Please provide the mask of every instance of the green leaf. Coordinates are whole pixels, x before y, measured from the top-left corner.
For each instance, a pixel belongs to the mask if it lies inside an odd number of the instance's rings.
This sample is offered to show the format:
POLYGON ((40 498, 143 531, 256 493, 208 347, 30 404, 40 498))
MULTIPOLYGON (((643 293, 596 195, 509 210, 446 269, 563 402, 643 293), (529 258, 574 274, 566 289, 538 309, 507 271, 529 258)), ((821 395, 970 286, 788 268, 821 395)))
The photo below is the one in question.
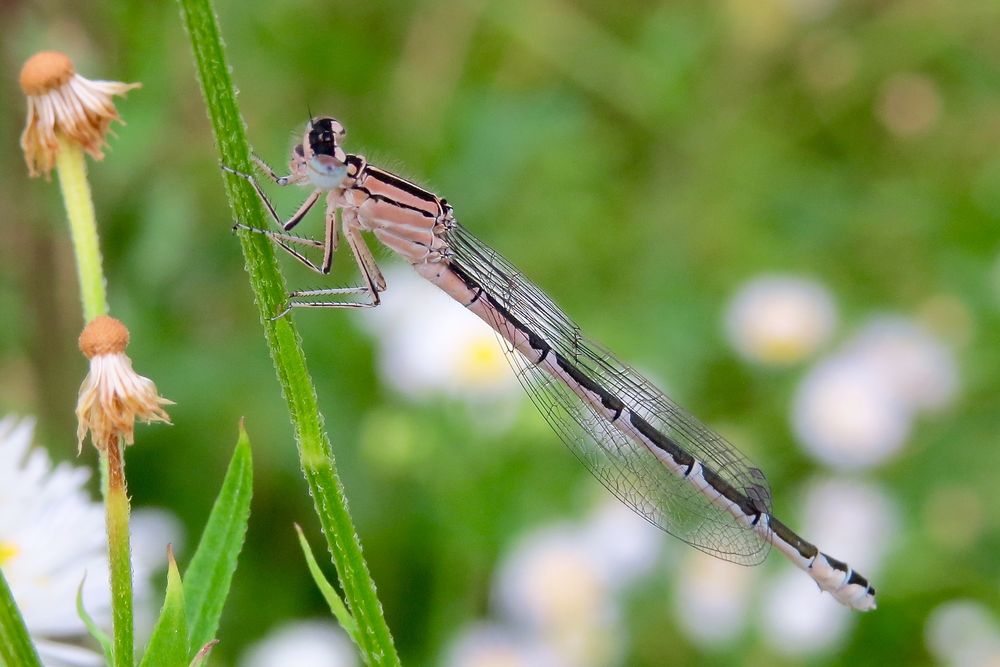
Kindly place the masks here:
POLYGON ((110 665, 114 664, 113 657, 113 651, 111 638, 97 625, 84 607, 82 594, 86 578, 85 574, 78 588, 76 600, 76 606, 78 615, 84 623, 89 633, 101 646, 105 656, 106 663, 110 665))
POLYGON ((215 637, 223 607, 226 600, 246 533, 252 494, 252 459, 249 439, 241 421, 238 441, 221 488, 190 564, 185 573, 185 606, 192 650, 198 650, 215 637))
POLYGON ((0 571, 0 665, 5 664, 10 666, 27 667, 41 666, 40 660, 31 640, 26 627, 1 570, 0 571))
POLYGON ((189 663, 189 641, 184 609, 184 592, 181 579, 172 550, 168 546, 168 568, 166 593, 163 605, 143 658, 139 667, 187 667, 189 663))
POLYGON ((315 559, 310 546, 298 524, 295 526, 299 541, 314 581, 326 600, 329 607, 341 626, 358 646, 360 646, 357 635, 357 623, 346 607, 336 591, 326 578, 315 559))

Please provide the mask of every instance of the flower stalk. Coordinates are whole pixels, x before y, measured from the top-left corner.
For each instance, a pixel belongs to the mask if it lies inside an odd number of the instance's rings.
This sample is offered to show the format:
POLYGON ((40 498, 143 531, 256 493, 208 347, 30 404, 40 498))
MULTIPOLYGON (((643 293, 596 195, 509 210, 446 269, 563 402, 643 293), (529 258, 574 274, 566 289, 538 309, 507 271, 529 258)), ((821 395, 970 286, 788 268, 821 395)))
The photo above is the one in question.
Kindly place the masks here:
POLYGON ((76 261, 84 320, 88 322, 108 311, 105 281, 99 244, 96 217, 89 184, 83 149, 60 134, 57 139, 59 148, 56 160, 56 170, 68 218, 73 249, 76 261))
POLYGON ((20 141, 30 176, 49 175, 54 166, 57 172, 66 208, 77 265, 85 322, 104 314, 108 311, 94 208, 87 176, 84 152, 99 160, 103 158, 103 147, 110 124, 119 118, 112 100, 113 95, 120 95, 140 85, 106 81, 92 81, 79 75, 68 55, 55 51, 42 51, 27 60, 21 70, 19 81, 27 100, 27 121, 20 141))
POLYGON ((19 82, 27 98, 27 121, 20 141, 30 176, 48 175, 56 169, 67 214, 77 267, 84 319, 88 324, 80 340, 81 348, 91 360, 91 371, 84 383, 77 408, 79 445, 88 429, 100 454, 108 538, 115 667, 134 665, 133 595, 128 523, 129 507, 125 482, 122 442, 130 443, 135 410, 129 410, 130 401, 121 401, 124 372, 114 372, 115 364, 101 363, 113 351, 112 358, 122 357, 129 335, 122 324, 115 326, 105 322, 108 309, 95 212, 87 175, 84 151, 99 160, 110 123, 119 118, 111 98, 139 85, 105 81, 91 81, 77 74, 70 58, 59 51, 41 51, 27 60, 21 70, 19 82))
POLYGON ((129 528, 130 507, 127 492, 122 443, 116 439, 112 442, 107 443, 106 452, 108 471, 108 482, 105 503, 112 604, 113 642, 113 655, 116 667, 132 667, 134 663, 134 632, 132 576, 129 528))
POLYGON ((158 396, 154 383, 134 372, 125 351, 130 335, 122 323, 107 316, 108 306, 94 207, 87 176, 84 152, 101 160, 109 125, 119 117, 112 98, 140 85, 106 81, 91 81, 77 74, 69 57, 57 51, 43 51, 29 58, 20 71, 20 85, 27 98, 27 122, 20 141, 30 176, 48 175, 55 167, 68 217, 77 268, 84 319, 87 324, 79 340, 80 348, 90 361, 90 370, 81 387, 77 407, 79 447, 88 431, 101 459, 112 598, 113 656, 115 667, 134 666, 134 630, 132 576, 129 535, 129 506, 124 461, 124 446, 132 444, 135 419, 170 422, 162 406, 170 402, 158 396))

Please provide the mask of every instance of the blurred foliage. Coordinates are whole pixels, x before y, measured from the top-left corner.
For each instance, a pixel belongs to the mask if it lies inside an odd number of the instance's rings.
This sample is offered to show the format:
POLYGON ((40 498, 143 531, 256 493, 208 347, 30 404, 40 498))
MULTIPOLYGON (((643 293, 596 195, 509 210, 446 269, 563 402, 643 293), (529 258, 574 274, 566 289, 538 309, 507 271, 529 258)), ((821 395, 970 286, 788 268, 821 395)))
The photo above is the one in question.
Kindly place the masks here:
MULTIPOLYGON (((880 610, 857 620, 847 643, 819 661, 867 665, 929 662, 921 638, 928 610, 954 596, 973 596, 1000 612, 1000 484, 1000 346, 1000 73, 1000 5, 939 0, 749 0, 610 3, 586 0, 343 3, 314 1, 219 0, 219 14, 251 139, 265 158, 280 165, 311 111, 336 115, 348 129, 347 147, 447 195, 461 221, 515 262, 599 340, 666 383, 673 396, 711 424, 738 425, 738 444, 769 473, 777 512, 794 523, 793 488, 816 468, 794 444, 787 407, 804 367, 776 371, 748 366, 734 356, 721 336, 721 308, 743 280, 762 271, 791 271, 813 276, 830 287, 842 311, 841 335, 868 315, 887 310, 923 317, 944 297, 966 316, 933 321, 961 358, 962 395, 946 413, 920 421, 902 455, 873 473, 904 508, 904 529, 879 584, 880 610), (941 539, 929 501, 938 489, 970 489, 984 512, 980 531, 958 544, 941 539)), ((292 521, 317 530, 228 219, 214 149, 174 2, 0 2, 3 113, 0 119, 4 243, 0 247, 0 407, 39 416, 41 440, 60 458, 74 455, 72 407, 86 364, 74 348, 81 321, 61 205, 52 183, 28 180, 16 143, 24 110, 15 76, 25 58, 43 47, 65 50, 86 76, 144 83, 118 106, 124 118, 105 161, 91 166, 113 313, 129 325, 135 366, 175 402, 172 427, 143 430, 128 459, 134 504, 167 506, 197 535, 229 456, 226 447, 243 415, 255 446, 255 491, 250 528, 212 664, 225 664, 279 620, 326 613, 297 547, 292 521)), ((528 527, 582 513, 603 490, 559 444, 527 403, 510 432, 483 431, 467 407, 433 398, 414 406, 382 387, 376 373, 371 342, 348 312, 308 312, 297 315, 335 450, 374 579, 405 664, 434 664, 455 628, 487 613, 491 572, 505 545, 528 527)), ((629 665, 767 663, 777 659, 756 634, 707 654, 688 642, 672 622, 670 572, 663 572, 629 603, 629 665)), ((293 285, 315 287, 315 277, 289 263, 286 274, 293 285)), ((342 255, 332 283, 353 280, 342 255)), ((285 212, 302 192, 275 193, 285 212)))

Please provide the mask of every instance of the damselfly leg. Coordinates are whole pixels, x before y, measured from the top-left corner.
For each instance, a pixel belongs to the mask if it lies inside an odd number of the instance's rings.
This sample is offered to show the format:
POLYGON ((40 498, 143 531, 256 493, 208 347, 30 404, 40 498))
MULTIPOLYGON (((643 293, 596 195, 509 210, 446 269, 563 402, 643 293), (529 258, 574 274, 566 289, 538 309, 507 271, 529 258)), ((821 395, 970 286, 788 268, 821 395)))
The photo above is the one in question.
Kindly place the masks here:
MULTIPOLYGON (((281 317, 291 309, 300 307, 323 308, 362 308, 378 306, 380 302, 378 294, 386 288, 385 280, 361 235, 355 218, 344 219, 344 232, 359 270, 367 284, 362 286, 289 292, 287 306, 275 317, 281 317), (295 301, 302 296, 369 294, 369 302, 333 301, 295 301)), ((325 275, 330 273, 335 252, 339 244, 339 235, 337 227, 337 207, 333 198, 328 197, 324 218, 325 237, 323 241, 270 230, 260 229, 239 223, 234 228, 265 235, 280 248, 311 270, 325 275), (323 249, 323 260, 319 265, 292 245, 323 249)), ((320 189, 315 189, 288 221, 282 221, 274 206, 254 176, 223 165, 223 170, 246 180, 251 184, 274 222, 283 230, 288 231, 295 227, 313 207, 323 193, 320 189)), ((254 162, 279 185, 286 185, 296 181, 297 177, 280 177, 259 157, 252 155, 254 162)))
POLYGON ((290 244, 299 245, 318 249, 327 247, 325 243, 315 239, 276 232, 272 230, 259 229, 240 223, 234 224, 234 229, 242 230, 267 236, 274 243, 305 266, 316 272, 325 274, 329 272, 329 266, 324 267, 316 264, 305 255, 293 248, 290 244))
MULTIPOLYGON (((290 300, 286 309, 297 308, 360 308, 375 307, 380 304, 379 293, 386 289, 385 279, 360 233, 360 229, 352 223, 351 218, 344 213, 344 222, 343 231, 359 269, 368 286, 293 291, 289 294, 290 300), (371 299, 367 302, 331 301, 295 301, 295 299, 306 297, 329 296, 367 293, 371 299)), ((327 244, 328 252, 332 255, 329 244, 327 244)), ((328 211, 328 223, 331 218, 328 211)))
MULTIPOLYGON (((278 226, 287 232, 293 229, 305 216, 318 200, 322 192, 317 190, 310 194, 298 209, 287 221, 283 221, 277 212, 273 204, 264 192, 256 178, 251 174, 239 171, 226 165, 221 165, 222 170, 242 178, 250 183, 273 219, 278 226)), ((266 164, 261 162, 278 185, 286 185, 291 182, 288 177, 277 177, 266 164)))
POLYGON ((277 186, 284 186, 292 184, 301 184, 306 180, 301 175, 291 174, 284 176, 279 176, 270 165, 254 152, 250 154, 251 159, 259 170, 270 178, 277 186))

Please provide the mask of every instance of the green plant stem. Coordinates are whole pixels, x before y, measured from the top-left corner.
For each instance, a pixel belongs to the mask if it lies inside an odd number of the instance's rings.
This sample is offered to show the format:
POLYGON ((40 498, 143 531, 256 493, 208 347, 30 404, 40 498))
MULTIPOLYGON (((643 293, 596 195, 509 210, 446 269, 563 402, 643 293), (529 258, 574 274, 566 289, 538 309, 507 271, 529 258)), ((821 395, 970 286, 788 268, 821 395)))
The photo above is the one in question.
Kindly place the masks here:
POLYGON ((0 571, 0 665, 17 665, 25 667, 41 667, 41 662, 31 641, 26 627, 1 570, 0 571))
MULTIPOLYGON (((334 464, 330 442, 323 428, 315 389, 308 371, 299 336, 289 317, 273 319, 284 307, 287 290, 269 242, 261 235, 240 232, 240 238, 251 285, 260 313, 266 339, 293 425, 302 469, 349 607, 358 625, 360 647, 365 661, 371 665, 398 665, 399 661, 348 509, 345 495, 334 464)), ((183 19, 191 41, 207 108, 223 164, 245 172, 250 172, 249 146, 239 112, 214 10, 209 0, 180 0, 183 19)), ((261 206, 249 184, 242 179, 229 176, 224 179, 227 195, 236 219, 256 227, 266 227, 261 206)))
POLYGON ((67 140, 59 135, 59 150, 56 161, 56 169, 68 217, 73 248, 75 255, 85 322, 107 313, 107 301, 94 208, 87 176, 84 153, 79 144, 67 140))
POLYGON ((113 638, 115 667, 134 667, 134 656, 133 601, 129 532, 129 502, 127 494, 122 446, 116 441, 107 445, 108 478, 107 491, 105 501, 112 604, 113 638))

